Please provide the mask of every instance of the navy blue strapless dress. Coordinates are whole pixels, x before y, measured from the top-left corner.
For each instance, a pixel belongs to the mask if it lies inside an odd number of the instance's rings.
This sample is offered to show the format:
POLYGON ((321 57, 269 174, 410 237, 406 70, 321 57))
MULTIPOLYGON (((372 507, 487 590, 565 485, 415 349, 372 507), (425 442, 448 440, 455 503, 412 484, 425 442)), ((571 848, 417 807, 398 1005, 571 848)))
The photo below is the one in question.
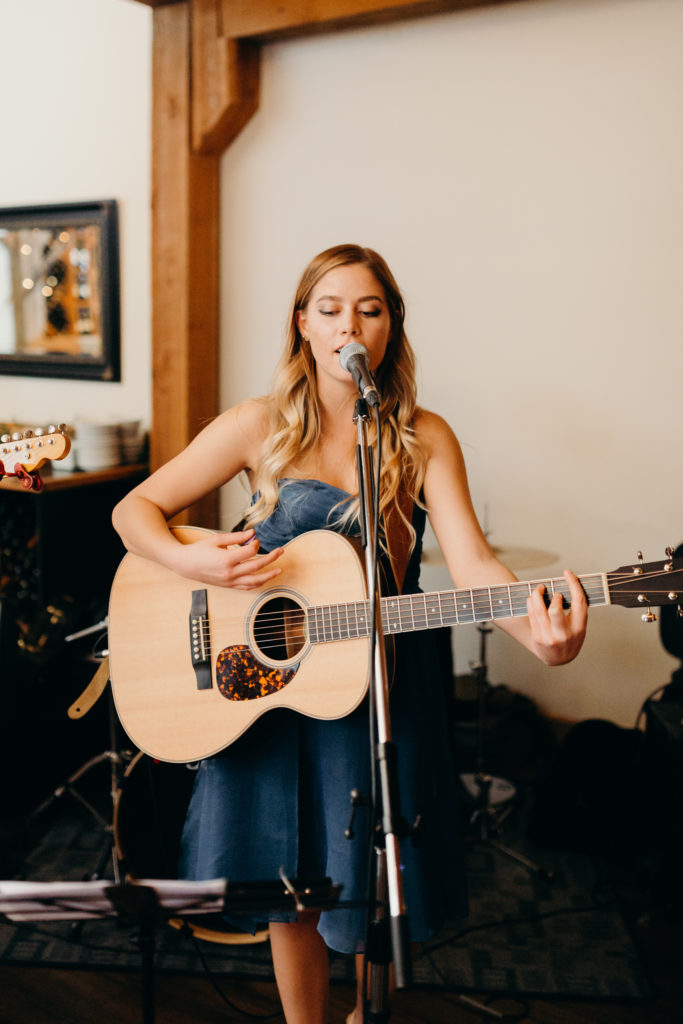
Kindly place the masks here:
MULTIPOLYGON (((341 900, 364 901, 367 896, 367 811, 358 809, 354 839, 343 836, 349 822, 351 790, 370 793, 370 768, 367 701, 345 718, 330 721, 316 720, 285 708, 267 712, 225 751, 200 763, 182 837, 180 877, 199 880, 223 877, 236 880, 277 879, 281 865, 289 877, 327 877, 343 886, 341 900)), ((408 839, 401 842, 402 869, 411 940, 421 942, 435 934, 447 918, 463 917, 467 910, 455 782, 448 737, 442 674, 432 633, 422 632, 397 635, 396 668, 390 699, 392 737, 398 753, 398 780, 401 816, 411 823, 421 817, 418 843, 408 839)), ((280 484, 280 502, 271 516, 255 528, 264 552, 272 549, 311 529, 333 528, 334 509, 349 494, 321 481, 289 479, 280 484)), ((346 954, 361 951, 365 934, 364 909, 337 909, 321 914, 319 930, 329 948, 346 954)), ((419 539, 408 566, 403 593, 417 591, 424 513, 416 506, 413 521, 419 539)), ((234 922, 252 932, 259 926, 256 920, 234 922)), ((290 920, 296 915, 272 914, 267 920, 290 920)))

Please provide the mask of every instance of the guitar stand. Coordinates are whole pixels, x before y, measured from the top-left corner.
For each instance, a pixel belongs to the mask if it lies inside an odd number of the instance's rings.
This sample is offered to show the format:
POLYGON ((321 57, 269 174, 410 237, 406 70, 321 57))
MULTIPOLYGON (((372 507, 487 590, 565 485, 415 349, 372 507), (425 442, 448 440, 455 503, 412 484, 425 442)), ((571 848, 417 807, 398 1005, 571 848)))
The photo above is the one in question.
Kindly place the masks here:
MULTIPOLYGON (((108 861, 111 860, 114 880, 118 885, 121 881, 120 863, 114 836, 114 813, 119 797, 124 770, 133 758, 133 751, 120 749, 118 723, 110 688, 107 695, 109 747, 86 761, 54 789, 50 796, 31 812, 25 822, 25 831, 50 808, 66 796, 70 796, 83 806, 103 830, 105 839, 94 870, 87 878, 92 881, 100 878, 108 861), (103 763, 108 763, 110 767, 110 793, 112 810, 111 819, 107 819, 77 788, 77 784, 93 769, 103 763)), ((107 656, 99 666, 95 676, 80 698, 69 709, 69 717, 78 718, 88 711, 107 685, 109 677, 107 656)), ((100 628, 104 623, 99 624, 65 638, 69 641, 100 628)))
POLYGON ((515 786, 507 780, 488 774, 485 770, 485 749, 484 736, 486 720, 486 701, 490 688, 486 657, 486 641, 492 629, 486 622, 476 626, 480 634, 480 659, 472 667, 476 681, 478 709, 477 718, 476 769, 475 774, 463 773, 460 777, 463 785, 474 801, 469 825, 478 824, 478 841, 522 865, 532 874, 545 881, 551 882, 555 874, 491 836, 500 834, 503 823, 514 810, 515 786))

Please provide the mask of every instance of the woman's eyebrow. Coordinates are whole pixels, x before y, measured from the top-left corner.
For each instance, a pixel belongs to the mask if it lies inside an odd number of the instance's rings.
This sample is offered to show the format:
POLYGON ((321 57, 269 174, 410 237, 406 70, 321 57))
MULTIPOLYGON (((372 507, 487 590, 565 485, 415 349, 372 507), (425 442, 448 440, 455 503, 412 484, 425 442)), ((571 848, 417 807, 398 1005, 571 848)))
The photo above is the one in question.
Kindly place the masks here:
MULTIPOLYGON (((343 302, 343 298, 339 296, 329 295, 323 295, 318 298, 317 301, 330 301, 343 302)), ((368 295, 358 299, 357 302, 375 301, 382 302, 384 301, 379 295, 368 295)))

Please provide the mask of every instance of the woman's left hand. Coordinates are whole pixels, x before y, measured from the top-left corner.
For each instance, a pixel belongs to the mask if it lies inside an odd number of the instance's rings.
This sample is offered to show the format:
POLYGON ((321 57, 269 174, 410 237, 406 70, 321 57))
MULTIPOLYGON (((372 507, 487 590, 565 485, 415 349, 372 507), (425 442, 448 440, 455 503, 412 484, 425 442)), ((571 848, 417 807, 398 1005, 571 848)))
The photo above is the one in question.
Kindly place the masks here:
POLYGON ((568 611, 564 611, 562 595, 556 593, 547 607, 544 599, 545 587, 540 584, 526 600, 534 652, 546 665, 555 666, 564 664, 574 659, 581 649, 586 634, 587 616, 587 601, 582 588, 576 576, 570 570, 565 570, 564 575, 570 589, 571 601, 568 611))

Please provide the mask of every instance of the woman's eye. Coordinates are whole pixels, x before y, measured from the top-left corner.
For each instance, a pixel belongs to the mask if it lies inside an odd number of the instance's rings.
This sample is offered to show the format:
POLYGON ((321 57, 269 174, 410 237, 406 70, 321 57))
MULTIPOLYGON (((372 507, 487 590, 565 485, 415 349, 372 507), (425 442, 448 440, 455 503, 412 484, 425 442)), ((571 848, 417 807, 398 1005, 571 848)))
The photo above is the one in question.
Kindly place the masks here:
POLYGON ((367 318, 377 317, 381 314, 381 310, 378 309, 374 310, 367 310, 361 311, 361 315, 367 318))
POLYGON ((331 316, 335 315, 336 311, 337 310, 331 310, 321 309, 320 308, 319 313, 324 316, 331 316))

